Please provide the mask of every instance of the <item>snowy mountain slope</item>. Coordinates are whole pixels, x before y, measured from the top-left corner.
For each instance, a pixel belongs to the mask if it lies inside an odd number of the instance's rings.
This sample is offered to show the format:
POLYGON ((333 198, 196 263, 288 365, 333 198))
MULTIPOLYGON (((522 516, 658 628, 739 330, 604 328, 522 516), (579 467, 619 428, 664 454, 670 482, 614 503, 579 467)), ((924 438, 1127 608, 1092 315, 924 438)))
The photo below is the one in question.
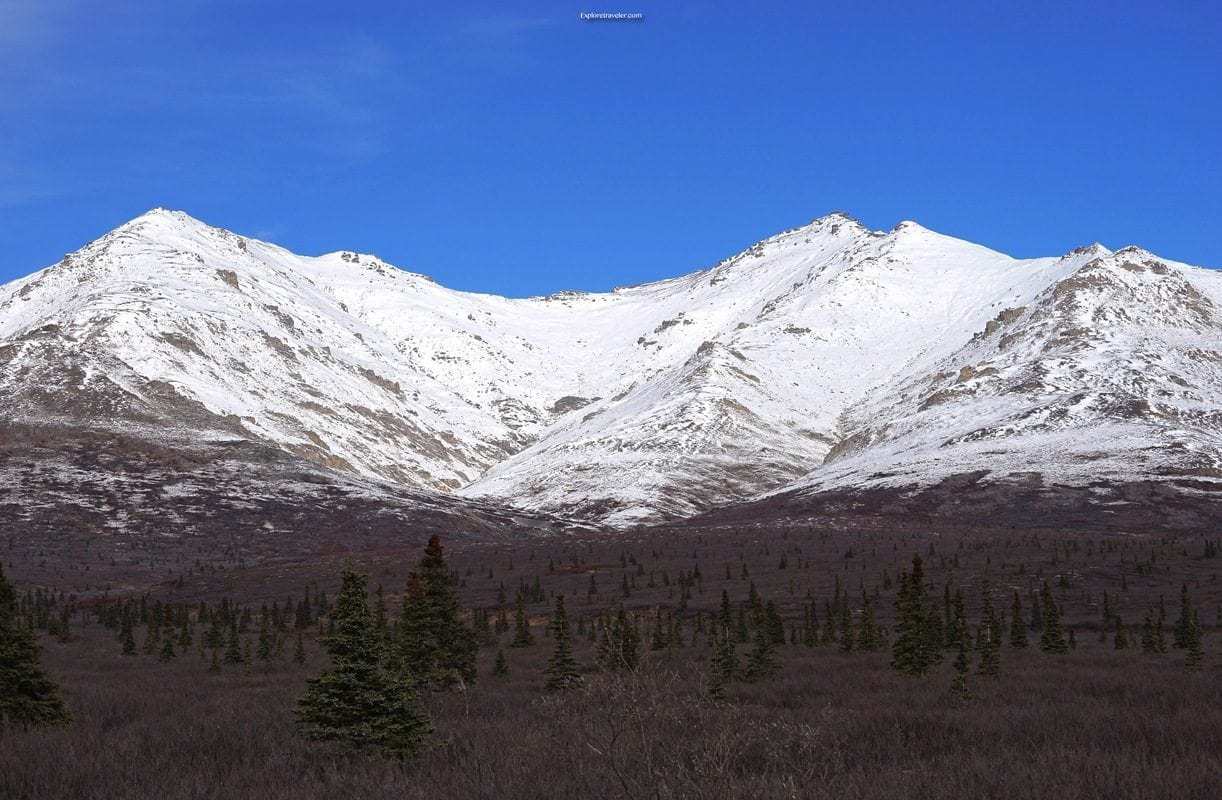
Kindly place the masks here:
POLYGON ((1025 303, 1007 307, 951 355, 884 386, 844 413, 844 427, 854 433, 817 469, 793 487, 811 490, 856 487, 929 485, 954 474, 984 470, 998 478, 1032 479, 1067 485, 1132 481, 1152 476, 1189 477, 1191 485, 1222 483, 1222 400, 1222 274, 1162 260, 1134 246, 1112 254, 1098 247, 1065 259, 1074 269, 1025 303))
POLYGON ((1061 258, 1020 260, 904 222, 888 233, 870 231, 840 213, 771 237, 707 270, 614 292, 515 299, 453 291, 367 255, 345 252, 307 258, 158 208, 126 224, 55 265, 0 289, 0 412, 16 420, 47 420, 156 437, 172 430, 206 438, 257 441, 333 470, 404 486, 496 499, 621 525, 679 515, 795 485, 812 489, 874 483, 917 484, 967 470, 1038 471, 1063 480, 1092 480, 1097 467, 1116 480, 1217 467, 1220 284, 1216 273, 1159 260, 1143 251, 1085 248, 1061 258))

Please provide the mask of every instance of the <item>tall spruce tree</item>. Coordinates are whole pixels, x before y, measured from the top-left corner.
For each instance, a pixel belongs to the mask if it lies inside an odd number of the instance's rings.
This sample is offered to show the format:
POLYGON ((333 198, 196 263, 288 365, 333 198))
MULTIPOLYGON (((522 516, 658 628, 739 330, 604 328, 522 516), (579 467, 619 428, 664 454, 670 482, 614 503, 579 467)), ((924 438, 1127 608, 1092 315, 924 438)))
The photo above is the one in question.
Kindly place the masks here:
POLYGON ((515 620, 515 635, 509 647, 518 648, 529 647, 534 641, 530 628, 525 606, 525 600, 523 595, 520 591, 516 597, 515 620))
POLYGON ((1027 627, 1023 619, 1021 601, 1019 593, 1015 590, 1012 601, 1009 644, 1014 649, 1025 649, 1028 645, 1028 638, 1027 627))
POLYGON ((33 725, 65 723, 70 717, 59 694, 58 688, 43 672, 40 666, 40 649, 34 632, 21 617, 16 594, 6 577, 0 564, 0 725, 33 725))
POLYGON ((1060 610, 1052 595, 1048 582, 1044 581, 1042 588, 1040 605, 1043 613, 1042 628, 1040 640, 1040 649, 1046 653, 1061 654, 1067 653, 1069 648, 1064 629, 1062 624, 1060 610))
POLYGON ((581 678, 577 663, 573 656, 568 623, 563 594, 557 594, 554 612, 550 627, 554 643, 554 648, 546 670, 547 678, 545 688, 549 690, 560 690, 579 685, 581 678))
POLYGON ((1187 584, 1183 582, 1181 591, 1179 616, 1173 629, 1173 646, 1178 649, 1184 649, 1188 647, 1191 634, 1192 618, 1193 613, 1190 601, 1187 584))
MULTIPOLYGON (((417 570, 410 580, 397 630, 396 651, 394 661, 417 686, 449 687, 461 681, 475 680, 477 642, 474 632, 461 620, 454 579, 446 563, 439 537, 431 536, 417 570)), ((385 624, 379 627, 375 613, 375 628, 384 632, 385 624)))
POLYGON ((737 676, 739 669, 739 663, 733 636, 728 625, 722 625, 713 632, 714 651, 709 666, 708 687, 710 696, 718 700, 723 699, 726 685, 737 676))
POLYGON ((982 676, 995 677, 1000 674, 1000 622, 996 614, 992 601, 991 591, 986 580, 983 592, 982 624, 978 633, 978 650, 979 656, 978 671, 982 676))
POLYGON ((914 554, 912 570, 901 574, 896 601, 896 634, 892 647, 892 666, 901 673, 911 675, 923 675, 933 664, 931 629, 926 618, 928 614, 923 566, 920 556, 914 554))
POLYGON ((775 655, 776 642, 767 627, 761 624, 755 631, 753 646, 749 653, 744 671, 744 678, 749 681, 757 681, 767 678, 776 672, 779 668, 775 655))
POLYGON ((225 664, 238 664, 243 663, 244 659, 240 637, 239 636, 237 623, 233 622, 229 627, 227 641, 223 659, 225 664))
POLYGON ((961 697, 967 697, 968 693, 967 679, 970 667, 970 661, 968 656, 967 643, 968 636, 964 635, 959 639, 956 658, 953 663, 955 674, 952 684, 952 690, 961 697))
POLYGON ((1203 639, 1202 632, 1196 609, 1189 608, 1188 613, 1189 621, 1185 632, 1184 647, 1186 651, 1185 668, 1191 672, 1199 671, 1202 667, 1204 659, 1203 639))
POLYGON ((310 680, 307 691, 298 704, 299 723, 308 738, 343 742, 358 747, 374 746, 397 757, 410 756, 418 750, 430 729, 428 723, 417 708, 414 690, 405 678, 386 670, 378 634, 369 611, 365 577, 346 568, 331 616, 335 629, 323 639, 323 644, 331 660, 330 668, 318 677, 310 680))
POLYGON ((882 635, 876 620, 873 601, 867 600, 864 606, 863 615, 858 630, 857 649, 867 652, 873 652, 879 650, 882 645, 882 635))
POLYGON ((122 619, 120 636, 122 649, 121 651, 124 656, 132 656, 136 654, 136 646, 130 614, 125 612, 122 619))

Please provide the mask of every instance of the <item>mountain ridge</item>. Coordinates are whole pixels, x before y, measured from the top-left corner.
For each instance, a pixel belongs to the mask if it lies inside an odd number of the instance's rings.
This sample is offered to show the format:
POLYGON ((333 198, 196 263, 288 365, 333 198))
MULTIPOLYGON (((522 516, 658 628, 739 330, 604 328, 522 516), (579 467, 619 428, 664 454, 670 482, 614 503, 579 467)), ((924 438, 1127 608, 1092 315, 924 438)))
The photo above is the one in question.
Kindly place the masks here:
POLYGON ((704 270, 602 293, 563 292, 527 299, 458 291, 353 250, 306 256, 201 223, 183 212, 154 208, 38 273, 0 287, 0 409, 15 420, 50 418, 67 424, 121 427, 156 437, 167 425, 199 436, 256 440, 328 469, 407 487, 510 502, 525 508, 624 526, 688 515, 774 492, 880 486, 876 473, 894 473, 893 485, 934 484, 956 471, 1034 472, 1081 481, 1094 469, 1075 445, 1041 455, 1053 434, 1086 440, 1103 430, 1129 437, 1105 462, 1112 480, 1147 479, 1152 471, 1219 470, 1219 376, 1211 341, 1222 340, 1222 283, 1215 274, 1130 247, 1113 252, 1094 243, 1055 258, 1019 259, 903 221, 887 232, 872 231, 840 211, 768 237, 704 270), (1161 379, 1136 380, 1130 355, 1161 379), (1090 387, 1124 373, 1107 398, 1090 387), (1041 415, 1058 414, 1058 427, 1030 422, 1041 415), (1137 451, 1149 456, 1132 470, 1124 465, 1137 451), (1155 356, 1183 362, 1158 371, 1155 356))

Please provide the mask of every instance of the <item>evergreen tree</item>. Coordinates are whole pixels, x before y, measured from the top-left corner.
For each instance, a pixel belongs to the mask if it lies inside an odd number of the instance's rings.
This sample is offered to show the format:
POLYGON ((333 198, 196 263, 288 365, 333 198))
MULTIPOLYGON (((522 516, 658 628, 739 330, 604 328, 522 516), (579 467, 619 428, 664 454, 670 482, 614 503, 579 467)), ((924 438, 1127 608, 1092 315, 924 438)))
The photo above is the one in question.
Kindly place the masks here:
POLYGON ((1068 646, 1061 620, 1060 611, 1052 595, 1048 582, 1044 580, 1040 603, 1043 613, 1042 628, 1040 642, 1040 649, 1046 653, 1061 654, 1068 652, 1068 646))
POLYGON ((715 699, 723 699, 725 686, 737 676, 739 669, 739 662, 733 637, 728 626, 721 626, 719 630, 714 630, 714 652, 710 661, 709 682, 709 695, 715 699))
POLYGON ((133 627, 130 614, 124 613, 122 622, 121 635, 122 654, 125 656, 131 656, 136 654, 136 645, 133 632, 133 627))
POLYGON ((882 637, 876 619, 873 602, 866 600, 862 618, 858 631, 857 649, 868 652, 876 651, 882 647, 882 637))
POLYGON ((517 596, 515 615, 515 636, 509 647, 518 648, 527 647, 533 644, 534 639, 530 629, 525 607, 525 599, 520 591, 517 596))
POLYGON ((841 652, 847 653, 852 651, 856 644, 852 621, 851 612, 847 603, 843 603, 840 612, 839 630, 840 644, 839 648, 841 652))
POLYGON ((474 632, 461 620, 454 579, 446 563, 439 537, 432 536, 406 593, 397 632, 398 636, 396 660, 407 676, 418 685, 431 685, 444 688, 462 681, 473 682, 476 672, 476 654, 478 645, 474 632))
POLYGON ((729 596, 727 591, 723 589, 720 608, 718 614, 718 625, 728 630, 732 624, 732 608, 729 596))
POLYGON ((639 634, 634 626, 629 620, 622 605, 614 617, 603 625, 602 637, 599 643, 599 662, 607 671, 634 671, 639 663, 639 651, 640 643, 639 634))
POLYGON ((777 671, 778 665, 775 656, 775 640, 765 626, 759 626, 755 632, 753 648, 748 655, 747 663, 744 672, 745 679, 749 681, 757 681, 768 677, 777 671))
POLYGON ((967 635, 959 638, 957 654, 953 664, 955 675, 952 684, 953 691, 962 697, 966 697, 968 693, 967 678, 970 666, 967 647, 967 635))
POLYGON ((175 657, 175 653, 172 639, 168 636, 164 638, 162 647, 159 656, 159 661, 166 662, 172 661, 175 657))
POLYGON ((1204 658, 1203 640, 1201 628, 1196 610, 1190 608, 1188 612, 1189 618, 1189 623, 1186 630, 1184 647, 1186 651, 1185 668, 1192 673, 1201 670, 1204 658))
POLYGON ((782 645, 786 642, 784 627, 784 622, 774 602, 769 599, 764 608, 762 619, 763 626, 767 631, 771 637, 774 645, 782 645))
POLYGON ((919 555, 914 555, 912 571, 901 574, 896 603, 896 634, 892 650, 892 666, 901 673, 911 675, 921 675, 928 671, 934 661, 931 649, 930 627, 927 623, 926 591, 922 561, 919 555))
POLYGON ((273 644, 267 617, 263 616, 261 620, 260 630, 256 650, 256 657, 261 661, 266 661, 270 660, 273 650, 273 644))
POLYGON ((1176 649, 1187 649, 1191 635, 1192 617, 1193 611, 1190 604, 1187 584, 1183 583, 1181 591, 1180 604, 1180 613, 1173 630, 1173 644, 1176 649))
POLYGON ((492 674, 497 677, 503 677, 509 675, 509 667, 503 650, 498 648, 493 668, 492 674))
POLYGON ((39 663, 40 650, 34 631, 20 617, 17 596, 7 579, 0 564, 0 725, 24 725, 55 724, 67 722, 70 716, 60 697, 58 688, 42 671, 39 663))
POLYGON ((1023 620, 1020 594, 1016 590, 1013 595, 1011 611, 1010 636, 1010 646, 1016 649, 1025 649, 1028 645, 1028 639, 1027 628, 1023 620))
POLYGON ((208 670, 211 673, 217 673, 221 672, 221 663, 218 656, 219 650, 214 648, 211 652, 211 661, 208 670))
POLYGON ((414 690, 402 676, 392 674, 384 668, 382 647, 368 608, 365 577, 350 570, 345 570, 340 591, 331 614, 335 630, 322 642, 331 660, 330 669, 310 681, 307 691, 298 704, 298 718, 305 735, 311 739, 339 741, 356 746, 375 746, 402 758, 416 753, 429 731, 429 725, 417 708, 414 690))
POLYGON ((1119 650, 1123 650, 1128 648, 1130 643, 1127 629, 1120 616, 1114 617, 1115 622, 1114 645, 1114 649, 1119 650))
POLYGON ((744 605, 739 605, 737 610, 736 625, 736 637, 738 642, 743 643, 750 641, 750 631, 748 625, 746 612, 744 605))
POLYGON ((1143 620, 1141 643, 1143 652, 1149 654, 1157 653, 1157 646, 1155 641, 1154 626, 1150 613, 1147 612, 1143 620))
POLYGON ((298 664, 304 664, 306 659, 302 634, 300 630, 297 630, 296 639, 293 657, 293 661, 298 664))
POLYGON ((1153 633, 1154 651, 1159 654, 1166 654, 1168 651, 1165 632, 1165 621, 1166 613, 1160 596, 1160 607, 1155 621, 1153 633))
POLYGON ((546 670, 547 680, 544 688, 551 690, 558 690, 570 688, 578 684, 581 680, 577 663, 573 657, 568 623, 563 594, 557 594, 551 629, 554 641, 554 649, 546 670))
POLYGON ((225 664, 238 664, 243 663, 244 659, 242 650, 241 641, 239 636, 237 623, 235 622, 230 625, 223 659, 225 664))
POLYGON ((978 633, 978 647, 979 657, 978 670, 979 674, 989 677, 996 677, 1000 672, 1000 623, 993 606, 990 590, 986 581, 983 593, 982 623, 978 633))

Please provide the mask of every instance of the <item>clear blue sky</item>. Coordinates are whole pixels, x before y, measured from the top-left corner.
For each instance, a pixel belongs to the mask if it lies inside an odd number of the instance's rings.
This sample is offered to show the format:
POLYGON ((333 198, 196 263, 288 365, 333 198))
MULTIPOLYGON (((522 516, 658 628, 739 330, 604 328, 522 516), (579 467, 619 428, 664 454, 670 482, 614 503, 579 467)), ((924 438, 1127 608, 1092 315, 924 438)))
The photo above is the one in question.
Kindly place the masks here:
POLYGON ((1020 256, 1057 254, 1094 239, 1114 247, 1137 242, 1171 259, 1222 266, 1222 13, 1217 2, 1014 3, 1009 12, 985 3, 810 4, 712 3, 385 3, 0 0, 0 281, 29 273, 150 207, 161 205, 307 253, 357 248, 460 288, 524 295, 569 288, 599 289, 676 274, 708 265, 773 232, 841 208, 879 229, 907 219, 1020 256), (640 23, 581 23, 582 10, 640 11, 640 23))

